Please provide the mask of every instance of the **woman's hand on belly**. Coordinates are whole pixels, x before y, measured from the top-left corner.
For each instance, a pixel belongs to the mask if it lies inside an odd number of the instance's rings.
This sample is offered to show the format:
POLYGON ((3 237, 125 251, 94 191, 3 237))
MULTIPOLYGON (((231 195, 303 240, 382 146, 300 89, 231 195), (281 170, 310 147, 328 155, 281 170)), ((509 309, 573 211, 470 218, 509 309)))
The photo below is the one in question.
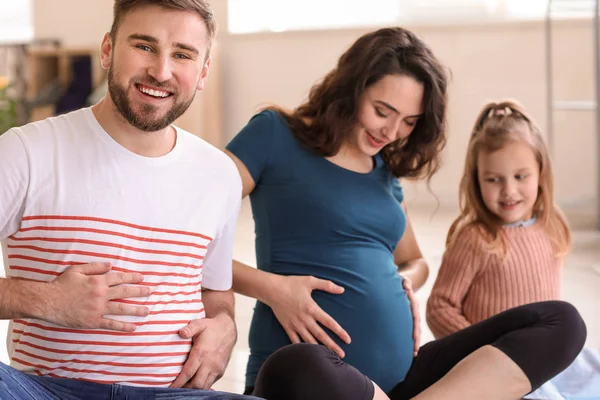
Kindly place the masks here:
POLYGON ((279 275, 276 279, 272 289, 266 298, 266 303, 273 311, 292 343, 298 343, 303 342, 316 344, 321 343, 332 350, 342 358, 345 356, 344 352, 324 330, 319 324, 325 326, 338 336, 346 343, 350 344, 350 337, 344 329, 314 301, 311 295, 313 290, 319 290, 334 294, 340 294, 344 292, 344 288, 336 285, 331 281, 319 279, 312 276, 283 276, 279 275))
POLYGON ((417 356, 420 344, 421 329, 420 326, 421 319, 420 316, 419 305, 417 300, 413 289, 411 280, 405 276, 403 279, 403 287, 405 290, 411 307, 411 311, 413 316, 413 329, 414 351, 414 356, 417 356))

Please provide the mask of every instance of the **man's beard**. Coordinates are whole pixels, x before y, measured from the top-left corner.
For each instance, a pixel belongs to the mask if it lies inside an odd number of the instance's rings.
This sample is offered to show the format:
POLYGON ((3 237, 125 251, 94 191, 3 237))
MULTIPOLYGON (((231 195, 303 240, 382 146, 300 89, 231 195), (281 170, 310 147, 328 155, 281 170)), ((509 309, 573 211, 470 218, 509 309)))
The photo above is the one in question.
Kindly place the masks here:
POLYGON ((185 112, 193 101, 195 93, 187 100, 178 101, 178 96, 174 90, 169 90, 169 84, 161 83, 149 76, 143 78, 137 77, 131 78, 130 85, 134 90, 138 90, 135 83, 146 84, 152 87, 170 92, 175 101, 172 107, 161 117, 157 115, 158 107, 150 104, 141 104, 137 107, 139 110, 135 112, 128 95, 127 88, 120 85, 115 78, 113 71, 112 65, 108 72, 108 90, 111 98, 120 114, 133 126, 141 131, 150 132, 158 131, 167 127, 171 124, 185 112))

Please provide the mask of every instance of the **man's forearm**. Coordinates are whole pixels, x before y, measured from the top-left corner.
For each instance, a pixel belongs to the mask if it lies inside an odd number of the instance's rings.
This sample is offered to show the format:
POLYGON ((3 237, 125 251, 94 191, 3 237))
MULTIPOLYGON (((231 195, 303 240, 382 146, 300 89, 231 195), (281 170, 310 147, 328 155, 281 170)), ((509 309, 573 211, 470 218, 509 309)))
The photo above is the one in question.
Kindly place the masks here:
POLYGON ((35 318, 41 318, 45 313, 44 305, 47 301, 47 283, 31 281, 14 278, 7 278, 9 279, 0 278, 0 319, 35 318))
POLYGON ((218 315, 224 313, 231 317, 234 321, 234 309, 235 303, 233 290, 221 291, 202 289, 202 295, 206 316, 209 318, 213 318, 218 315))

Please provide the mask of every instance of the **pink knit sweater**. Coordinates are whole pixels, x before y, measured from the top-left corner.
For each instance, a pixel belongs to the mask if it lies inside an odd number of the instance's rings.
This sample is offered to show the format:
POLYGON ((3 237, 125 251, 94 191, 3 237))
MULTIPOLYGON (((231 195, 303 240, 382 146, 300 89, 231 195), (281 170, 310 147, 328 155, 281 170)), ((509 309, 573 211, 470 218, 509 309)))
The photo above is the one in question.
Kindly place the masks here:
POLYGON ((530 226, 522 227, 504 227, 507 238, 507 253, 504 259, 486 249, 484 240, 479 230, 474 227, 467 228, 459 236, 454 245, 445 252, 437 278, 427 303, 426 320, 435 337, 439 338, 455 332, 510 308, 533 302, 559 299, 562 260, 554 256, 550 240, 539 222, 530 226))

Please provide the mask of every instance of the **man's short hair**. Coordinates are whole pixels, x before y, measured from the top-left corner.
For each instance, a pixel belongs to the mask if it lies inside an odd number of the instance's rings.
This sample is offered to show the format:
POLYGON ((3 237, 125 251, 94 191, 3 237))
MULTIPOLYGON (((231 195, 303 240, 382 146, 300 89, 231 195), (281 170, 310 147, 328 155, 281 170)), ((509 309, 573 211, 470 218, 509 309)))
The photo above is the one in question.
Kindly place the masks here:
POLYGON ((193 12, 199 15, 205 22, 207 30, 207 46, 209 52, 213 40, 216 35, 217 26, 212 8, 207 0, 115 0, 113 10, 113 22, 111 28, 110 35, 113 41, 115 40, 120 23, 125 14, 134 8, 145 5, 156 5, 164 8, 173 10, 193 12))

